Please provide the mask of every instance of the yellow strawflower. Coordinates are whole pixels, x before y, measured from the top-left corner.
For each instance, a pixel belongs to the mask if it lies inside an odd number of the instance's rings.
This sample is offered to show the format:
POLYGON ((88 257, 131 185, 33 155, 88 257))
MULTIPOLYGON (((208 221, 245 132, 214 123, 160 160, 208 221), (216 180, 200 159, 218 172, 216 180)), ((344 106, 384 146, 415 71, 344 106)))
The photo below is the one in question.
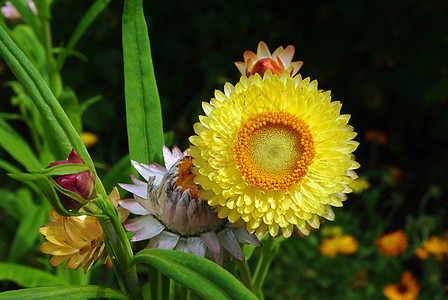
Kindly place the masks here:
POLYGON ((298 229, 307 235, 311 228, 319 228, 322 217, 332 221, 334 217, 332 206, 340 207, 351 190, 349 186, 357 175, 353 170, 359 167, 352 154, 359 144, 352 139, 357 135, 348 124, 350 115, 340 115, 341 103, 337 101, 332 102, 329 90, 325 92, 317 88, 317 81, 310 82, 309 78, 303 79, 299 74, 292 79, 286 71, 281 76, 273 75, 269 69, 262 78, 259 74, 248 77, 242 76, 239 83, 234 86, 228 83, 224 87, 224 93, 216 90, 215 97, 209 102, 203 102, 203 108, 206 115, 198 117, 201 122, 194 124, 195 136, 190 137, 191 146, 190 151, 196 166, 193 170, 196 183, 202 186, 201 198, 205 199, 217 211, 220 218, 227 218, 238 226, 245 225, 248 231, 261 236, 268 230, 272 236, 282 235, 288 237, 298 229))

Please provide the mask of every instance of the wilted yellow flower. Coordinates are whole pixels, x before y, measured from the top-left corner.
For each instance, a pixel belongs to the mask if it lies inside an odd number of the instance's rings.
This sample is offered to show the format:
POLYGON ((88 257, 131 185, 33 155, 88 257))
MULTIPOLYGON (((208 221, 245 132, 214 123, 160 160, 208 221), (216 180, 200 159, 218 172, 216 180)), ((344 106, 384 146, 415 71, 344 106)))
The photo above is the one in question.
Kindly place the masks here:
POLYGON ((417 249, 416 249, 415 253, 420 259, 424 260, 431 256, 438 261, 444 261, 448 256, 448 240, 435 236, 432 236, 430 239, 422 242, 422 247, 417 249))
POLYGON ((302 61, 291 62, 294 55, 295 49, 292 45, 287 46, 285 49, 281 46, 276 49, 272 55, 271 54, 268 47, 264 42, 260 41, 257 50, 257 55, 251 51, 245 51, 243 55, 244 59, 244 62, 235 62, 236 66, 242 75, 249 77, 251 75, 258 74, 262 77, 266 71, 270 69, 273 74, 281 75, 285 70, 291 76, 295 76, 303 64, 302 61))
POLYGON ((350 187, 353 191, 353 193, 357 194, 361 194, 364 191, 370 188, 370 184, 368 180, 364 177, 361 177, 356 179, 349 185, 350 187))
POLYGON ((93 146, 97 143, 98 139, 98 137, 96 134, 89 132, 82 132, 80 135, 80 137, 82 141, 86 148, 89 148, 93 146))
POLYGON ((324 255, 335 257, 337 253, 341 253, 345 255, 350 255, 356 252, 359 243, 353 236, 349 235, 341 235, 328 238, 323 238, 319 247, 320 252, 324 255))
MULTIPOLYGON (((52 255, 50 262, 51 266, 56 266, 63 262, 68 260, 64 267, 66 269, 76 269, 80 267, 84 268, 84 273, 87 273, 90 268, 101 258, 104 264, 107 259, 107 252, 105 251, 104 234, 97 218, 92 216, 87 215, 67 217, 59 215, 53 208, 52 213, 49 217, 51 222, 44 225, 38 231, 43 234, 47 240, 39 249, 44 253, 52 255)), ((109 196, 112 203, 115 207, 118 205, 117 201, 119 197, 118 190, 115 188, 109 196)), ((127 217, 129 212, 120 207, 116 209, 122 223, 127 217)))
POLYGON ((420 292, 420 288, 417 281, 410 272, 403 272, 400 283, 396 284, 391 284, 384 287, 383 292, 386 297, 390 300, 413 300, 417 298, 420 292))
POLYGON ((245 225, 248 231, 261 236, 268 230, 272 236, 282 235, 288 237, 299 228, 305 235, 309 233, 311 227, 319 228, 322 217, 333 221, 334 213, 331 206, 340 207, 351 190, 348 185, 358 176, 353 170, 359 167, 352 154, 359 144, 352 139, 356 136, 352 126, 348 125, 349 115, 340 115, 341 102, 332 102, 330 93, 318 90, 316 81, 302 80, 301 75, 291 78, 286 72, 280 77, 268 71, 263 78, 258 74, 248 77, 242 76, 240 82, 234 86, 229 83, 224 86, 224 93, 217 91, 210 103, 204 101, 203 106, 206 116, 199 116, 200 123, 194 124, 195 136, 190 137, 191 146, 190 151, 196 168, 192 170, 196 174, 195 182, 202 186, 201 198, 206 199, 211 206, 215 208, 220 218, 227 218, 238 226, 245 225))
POLYGON ((42 226, 39 230, 45 236, 48 241, 43 244, 39 249, 44 253, 53 255, 50 261, 51 266, 56 266, 69 259, 64 268, 75 269, 81 266, 86 274, 92 265, 101 257, 104 262, 107 254, 103 240, 104 234, 97 218, 85 215, 81 216, 65 217, 60 215, 52 208, 52 213, 49 218, 51 222, 42 226))
POLYGON ((398 230, 391 233, 386 234, 375 240, 375 244, 376 244, 378 248, 378 252, 382 254, 387 257, 392 256, 397 256, 403 253, 407 250, 408 246, 408 241, 407 237, 403 231, 404 230, 398 230))

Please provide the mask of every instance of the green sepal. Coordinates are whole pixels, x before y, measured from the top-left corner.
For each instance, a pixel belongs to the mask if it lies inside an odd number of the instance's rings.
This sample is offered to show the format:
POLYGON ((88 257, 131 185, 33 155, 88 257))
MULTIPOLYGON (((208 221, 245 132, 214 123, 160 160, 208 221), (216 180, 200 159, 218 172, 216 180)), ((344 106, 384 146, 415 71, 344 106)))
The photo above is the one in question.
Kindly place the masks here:
POLYGON ((39 169, 29 169, 27 170, 31 173, 38 174, 49 176, 57 176, 66 175, 77 174, 86 171, 92 171, 91 167, 84 164, 61 164, 49 168, 39 169))

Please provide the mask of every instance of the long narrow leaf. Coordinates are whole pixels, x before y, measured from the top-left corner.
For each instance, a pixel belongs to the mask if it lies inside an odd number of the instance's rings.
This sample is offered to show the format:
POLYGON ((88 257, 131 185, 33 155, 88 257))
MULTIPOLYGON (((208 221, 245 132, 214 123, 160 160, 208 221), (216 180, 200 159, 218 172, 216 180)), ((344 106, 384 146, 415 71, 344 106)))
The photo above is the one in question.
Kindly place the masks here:
POLYGON ((125 88, 127 128, 129 143, 130 159, 147 164, 154 162, 162 163, 162 149, 164 141, 160 102, 152 62, 148 32, 142 6, 142 0, 126 0, 124 5, 122 30, 125 88))
POLYGON ((86 30, 90 25, 102 11, 106 8, 110 1, 111 0, 96 0, 89 9, 83 17, 76 28, 69 40, 65 48, 57 58, 57 70, 61 70, 67 57, 72 51, 75 46, 86 30))
POLYGON ((106 298, 122 300, 123 299, 130 299, 117 290, 91 285, 86 286, 82 285, 80 286, 58 287, 40 287, 17 290, 0 293, 0 299, 41 299, 64 300, 69 300, 106 298))
POLYGON ((151 265, 167 276, 175 280, 196 293, 202 298, 215 300, 222 299, 257 299, 244 285, 224 269, 209 260, 191 254, 178 251, 155 249, 141 251, 137 253, 131 264, 145 263, 151 265))
POLYGON ((24 86, 34 103, 36 107, 46 122, 55 140, 63 153, 68 153, 74 148, 87 164, 94 165, 81 139, 62 108, 58 102, 45 81, 40 74, 29 60, 10 37, 3 27, 0 25, 0 54, 12 71, 16 77, 24 86))
MULTIPOLYGON (((12 281, 23 287, 51 286, 63 286, 68 284, 59 278, 47 272, 37 269, 18 264, 12 263, 6 263, 0 262, 0 280, 7 280, 12 281)), ((2 297, 2 293, 0 293, 0 298, 2 297)))
POLYGON ((20 163, 26 168, 38 168, 42 167, 41 164, 34 154, 32 150, 19 134, 4 120, 0 117, 0 146, 5 150, 16 160, 20 163))
POLYGON ((34 246, 36 241, 39 236, 39 228, 44 222, 46 218, 50 211, 49 204, 45 202, 40 205, 35 205, 28 208, 28 213, 22 218, 13 238, 8 258, 8 262, 19 262, 34 246))

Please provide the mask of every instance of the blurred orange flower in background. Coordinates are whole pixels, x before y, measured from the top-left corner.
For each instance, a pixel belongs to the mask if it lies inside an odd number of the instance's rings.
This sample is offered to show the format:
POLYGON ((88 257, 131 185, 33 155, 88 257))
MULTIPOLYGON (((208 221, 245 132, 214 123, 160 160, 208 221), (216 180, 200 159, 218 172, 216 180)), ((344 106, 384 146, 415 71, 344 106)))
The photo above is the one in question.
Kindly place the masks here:
POLYGON ((371 129, 372 130, 369 130, 365 133, 364 138, 366 142, 369 142, 383 146, 384 145, 387 143, 387 137, 385 133, 379 130, 375 130, 371 129))
POLYGON ((80 135, 82 141, 86 148, 89 148, 95 145, 96 144, 98 140, 98 136, 96 134, 89 132, 82 132, 80 135))
POLYGON ((404 253, 408 247, 408 240, 403 230, 398 230, 393 232, 386 234, 375 240, 375 244, 376 244, 378 248, 378 252, 382 254, 387 257, 393 256, 397 256, 404 253))
POLYGON ((337 253, 341 253, 345 255, 350 255, 356 252, 359 243, 353 236, 349 235, 341 235, 339 236, 335 236, 331 238, 324 238, 321 242, 319 249, 322 254, 328 256, 335 257, 337 253))
POLYGON ((400 283, 396 284, 391 284, 384 287, 383 292, 386 297, 390 300, 411 300, 416 299, 420 292, 420 288, 417 281, 410 272, 404 272, 401 277, 400 283))
POLYGON ((436 260, 441 261, 445 260, 448 256, 448 239, 443 239, 437 236, 431 236, 430 239, 422 242, 422 247, 415 250, 415 254, 420 258, 418 259, 424 260, 431 256, 436 260))

